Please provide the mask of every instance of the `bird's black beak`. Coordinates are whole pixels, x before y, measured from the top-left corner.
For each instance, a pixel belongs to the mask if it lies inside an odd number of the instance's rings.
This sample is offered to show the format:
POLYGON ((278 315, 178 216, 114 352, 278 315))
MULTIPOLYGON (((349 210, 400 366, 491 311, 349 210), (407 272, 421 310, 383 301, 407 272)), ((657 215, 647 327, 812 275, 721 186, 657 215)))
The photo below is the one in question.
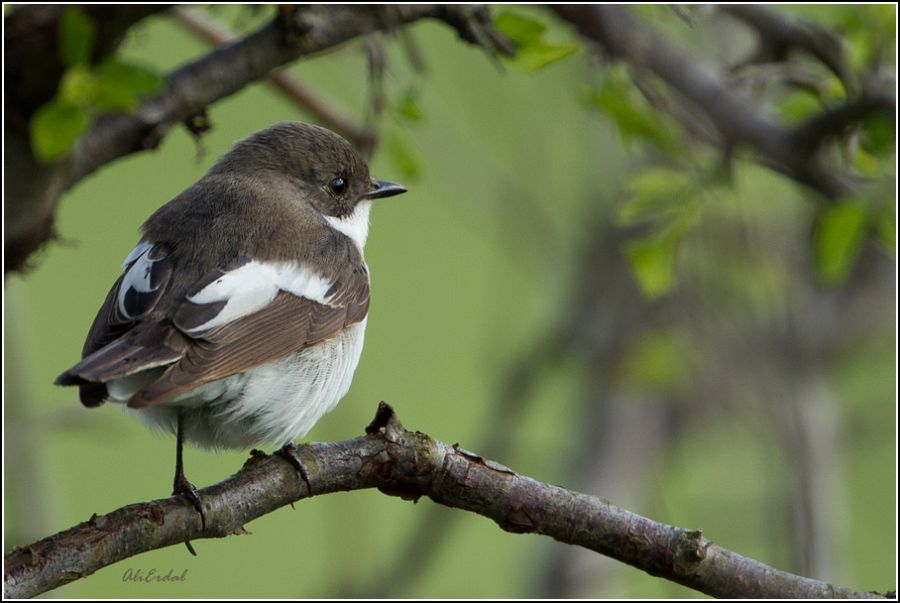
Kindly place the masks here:
POLYGON ((391 182, 378 180, 372 180, 373 188, 367 193, 363 197, 367 199, 373 199, 393 196, 407 192, 407 189, 403 186, 399 184, 391 182))

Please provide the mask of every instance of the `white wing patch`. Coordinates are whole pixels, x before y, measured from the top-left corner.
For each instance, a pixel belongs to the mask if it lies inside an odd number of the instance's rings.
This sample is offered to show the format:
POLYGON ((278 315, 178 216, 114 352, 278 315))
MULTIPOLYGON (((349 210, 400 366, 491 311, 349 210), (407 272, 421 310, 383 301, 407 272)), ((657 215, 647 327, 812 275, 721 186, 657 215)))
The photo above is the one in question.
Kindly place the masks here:
POLYGON ((148 293, 154 290, 151 285, 152 265, 155 260, 149 259, 149 252, 155 245, 147 241, 141 241, 128 255, 123 264, 123 269, 127 269, 118 292, 117 301, 118 312, 127 319, 133 318, 126 309, 125 300, 126 294, 131 288, 140 293, 148 293))
POLYGON ((226 302, 224 308, 214 317, 201 325, 184 331, 191 335, 210 329, 218 327, 262 309, 273 300, 280 290, 324 304, 327 304, 332 283, 306 266, 289 263, 267 263, 252 261, 236 269, 226 273, 193 295, 186 297, 189 302, 199 304, 226 302))
POLYGON ((361 253, 366 243, 369 225, 369 217, 372 201, 370 200, 363 200, 357 204, 353 212, 349 215, 343 218, 331 216, 325 216, 325 219, 331 227, 349 237, 357 246, 361 253))
POLYGON ((154 245, 147 241, 141 241, 127 256, 123 263, 123 270, 127 268, 132 263, 136 261, 140 257, 147 253, 154 245))

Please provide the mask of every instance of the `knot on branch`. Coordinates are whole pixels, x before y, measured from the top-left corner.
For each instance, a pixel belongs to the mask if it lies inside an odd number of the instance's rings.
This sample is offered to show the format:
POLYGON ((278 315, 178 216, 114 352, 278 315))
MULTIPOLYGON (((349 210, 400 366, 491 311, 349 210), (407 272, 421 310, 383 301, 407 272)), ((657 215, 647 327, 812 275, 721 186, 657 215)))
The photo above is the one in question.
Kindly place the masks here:
POLYGON ((706 558, 708 548, 710 543, 704 540, 702 536, 702 530, 679 530, 674 545, 674 550, 673 569, 676 574, 683 575, 691 575, 697 570, 697 566, 706 558))
POLYGON ((393 408, 385 402, 380 401, 373 420, 365 428, 366 435, 379 435, 385 441, 385 451, 374 458, 373 473, 385 481, 387 485, 377 487, 382 493, 417 502, 426 492, 423 484, 409 482, 408 477, 411 471, 416 475, 415 466, 418 455, 414 454, 411 460, 408 454, 410 444, 417 451, 415 437, 422 435, 418 432, 412 433, 407 431, 400 422, 393 408), (394 475, 404 475, 402 483, 395 481, 394 475))
POLYGON ((314 29, 314 25, 313 21, 309 16, 308 10, 303 6, 287 4, 278 5, 278 16, 277 20, 281 27, 283 38, 283 42, 287 47, 298 45, 301 39, 314 29))

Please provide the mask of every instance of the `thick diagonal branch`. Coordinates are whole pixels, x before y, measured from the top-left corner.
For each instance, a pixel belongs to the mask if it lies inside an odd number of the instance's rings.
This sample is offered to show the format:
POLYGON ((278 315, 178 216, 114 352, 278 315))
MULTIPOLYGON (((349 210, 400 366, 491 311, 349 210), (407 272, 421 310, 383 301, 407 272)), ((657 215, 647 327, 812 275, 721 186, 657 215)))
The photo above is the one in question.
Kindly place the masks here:
POLYGON ((311 493, 291 465, 278 456, 254 456, 233 477, 199 492, 206 511, 206 530, 202 529, 197 514, 190 504, 177 497, 126 506, 107 515, 96 516, 68 530, 5 555, 5 597, 31 597, 88 575, 103 567, 137 554, 183 542, 242 533, 247 522, 308 496, 371 488, 412 500, 425 495, 438 503, 485 515, 509 532, 542 534, 616 558, 635 567, 714 596, 767 598, 876 597, 868 594, 782 572, 718 546, 697 532, 661 524, 617 507, 600 498, 541 483, 463 449, 436 441, 426 434, 404 430, 388 405, 382 404, 366 436, 336 443, 316 443, 300 447, 298 451, 307 472, 311 493))

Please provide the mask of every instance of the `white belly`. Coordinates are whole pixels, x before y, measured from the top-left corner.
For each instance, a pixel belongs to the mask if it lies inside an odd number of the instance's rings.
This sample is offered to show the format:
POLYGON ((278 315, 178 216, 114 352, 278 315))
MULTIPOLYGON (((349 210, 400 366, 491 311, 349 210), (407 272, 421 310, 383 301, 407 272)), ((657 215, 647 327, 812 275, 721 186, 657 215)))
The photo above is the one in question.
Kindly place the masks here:
POLYGON ((175 433, 178 412, 183 412, 186 439, 206 448, 225 448, 246 449, 263 444, 283 445, 305 435, 323 415, 333 409, 348 391, 362 352, 366 319, 345 329, 341 336, 294 355, 285 357, 249 371, 207 384, 170 402, 140 410, 129 410, 151 426, 175 433))

